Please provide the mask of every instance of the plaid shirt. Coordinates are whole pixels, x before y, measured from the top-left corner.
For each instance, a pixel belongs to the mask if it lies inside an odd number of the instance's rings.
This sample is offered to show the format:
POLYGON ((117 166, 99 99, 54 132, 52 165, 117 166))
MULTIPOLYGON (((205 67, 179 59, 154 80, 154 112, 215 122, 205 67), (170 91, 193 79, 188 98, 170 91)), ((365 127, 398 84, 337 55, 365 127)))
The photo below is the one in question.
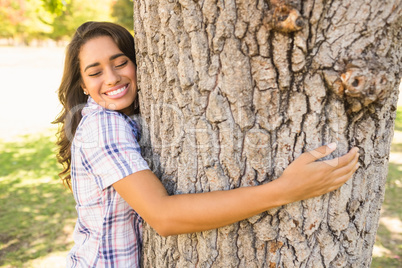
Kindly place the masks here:
POLYGON ((112 184, 133 173, 150 168, 141 156, 139 146, 136 139, 138 135, 138 127, 132 119, 118 112, 105 109, 98 105, 90 96, 88 102, 82 111, 83 117, 77 129, 71 148, 71 173, 73 194, 77 204, 76 208, 78 217, 74 232, 74 238, 75 244, 68 255, 67 260, 67 267, 139 267, 140 261, 142 219, 113 188, 112 184))

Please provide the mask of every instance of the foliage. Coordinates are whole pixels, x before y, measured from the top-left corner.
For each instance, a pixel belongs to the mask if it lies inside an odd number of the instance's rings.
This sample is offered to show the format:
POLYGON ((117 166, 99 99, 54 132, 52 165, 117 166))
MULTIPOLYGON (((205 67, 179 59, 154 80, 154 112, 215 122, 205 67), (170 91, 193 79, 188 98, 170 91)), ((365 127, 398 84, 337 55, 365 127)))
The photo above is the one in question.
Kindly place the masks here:
POLYGON ((0 18, 2 22, 0 25, 0 37, 10 38, 11 37, 16 38, 26 43, 33 38, 39 38, 43 36, 47 33, 50 33, 52 29, 50 26, 43 23, 43 19, 48 19, 51 17, 51 13, 46 12, 42 5, 41 0, 20 0, 16 1, 6 0, 0 1, 0 18))
POLYGON ((134 21, 133 20, 133 0, 117 0, 113 6, 112 7, 112 16, 115 20, 115 21, 129 30, 132 30, 134 21))
MULTIPOLYGON (((92 20, 103 21, 112 21, 111 14, 111 10, 114 0, 87 0, 85 1, 73 0, 0 0, 0 19, 2 23, 0 25, 0 38, 12 38, 19 43, 29 44, 32 39, 42 39, 51 38, 56 40, 67 39, 71 37, 77 27, 86 21, 92 20)), ((128 10, 132 11, 132 7, 128 10)))
POLYGON ((70 4, 71 0, 42 0, 47 11, 48 11, 53 14, 61 15, 66 9, 66 7, 70 4))
MULTIPOLYGON (((49 35, 52 39, 59 40, 66 37, 70 37, 78 26, 87 21, 114 21, 124 26, 129 30, 133 29, 133 0, 89 0, 85 1, 73 0, 69 0, 68 4, 64 4, 62 9, 57 9, 52 13, 56 15, 52 24, 53 28, 53 32, 49 35)), ((43 0, 41 1, 53 2, 58 2, 58 6, 61 6, 61 0, 43 0)))
POLYGON ((2 23, 0 25, 0 36, 7 37, 12 37, 15 33, 17 29, 18 25, 23 19, 23 15, 24 9, 22 5, 21 6, 21 1, 16 1, 6 0, 0 2, 0 19, 2 23))
POLYGON ((70 0, 70 4, 66 6, 64 10, 60 14, 55 17, 52 24, 53 28, 53 32, 49 35, 52 39, 59 40, 67 37, 71 37, 75 31, 75 29, 83 23, 87 21, 111 21, 110 12, 111 4, 111 0, 92 0, 84 1, 74 0, 70 0))

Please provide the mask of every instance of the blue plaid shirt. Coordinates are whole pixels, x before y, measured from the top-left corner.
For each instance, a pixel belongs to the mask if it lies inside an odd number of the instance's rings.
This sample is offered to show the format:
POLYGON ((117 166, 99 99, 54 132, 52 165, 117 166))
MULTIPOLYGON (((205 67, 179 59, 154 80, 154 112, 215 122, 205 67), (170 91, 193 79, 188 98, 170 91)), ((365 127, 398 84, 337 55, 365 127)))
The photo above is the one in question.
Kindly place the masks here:
POLYGON ((139 146, 137 142, 138 132, 138 127, 132 119, 121 113, 105 109, 98 105, 90 96, 82 112, 83 117, 77 129, 71 148, 71 174, 73 194, 77 204, 76 208, 78 217, 74 232, 74 245, 67 257, 67 267, 139 267, 141 250, 141 235, 142 219, 113 188, 112 184, 133 173, 150 168, 141 156, 139 146))

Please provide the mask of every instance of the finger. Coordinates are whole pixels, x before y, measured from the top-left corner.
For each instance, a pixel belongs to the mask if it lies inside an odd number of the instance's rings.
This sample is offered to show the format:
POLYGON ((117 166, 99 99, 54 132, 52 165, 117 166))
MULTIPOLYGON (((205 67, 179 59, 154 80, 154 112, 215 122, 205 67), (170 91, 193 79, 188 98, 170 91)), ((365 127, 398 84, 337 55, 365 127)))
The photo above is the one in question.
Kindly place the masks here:
POLYGON ((351 170, 346 174, 340 177, 336 180, 335 181, 339 186, 338 188, 354 176, 355 173, 360 166, 360 164, 358 163, 356 163, 353 168, 352 170, 351 170))
POLYGON ((360 165, 357 160, 356 162, 351 162, 349 165, 339 169, 334 172, 334 175, 338 178, 334 180, 337 182, 338 181, 342 182, 342 180, 348 178, 353 175, 360 166, 360 165))
POLYGON ((322 161, 326 163, 329 165, 336 168, 342 167, 348 164, 353 161, 354 161, 355 158, 358 157, 358 148, 356 147, 354 147, 346 154, 340 157, 324 161, 322 161))
POLYGON ((314 150, 304 153, 299 157, 301 162, 308 163, 313 162, 330 154, 336 149, 336 143, 330 143, 330 144, 319 147, 314 150))
POLYGON ((350 172, 354 172, 355 168, 355 167, 358 163, 359 157, 359 153, 355 154, 354 158, 345 165, 341 166, 340 164, 337 166, 333 172, 333 175, 336 177, 340 177, 349 174, 350 172))
POLYGON ((328 192, 331 192, 338 189, 342 186, 349 180, 353 177, 355 169, 354 171, 347 174, 341 177, 340 177, 335 181, 334 182, 333 186, 331 186, 328 190, 328 192))

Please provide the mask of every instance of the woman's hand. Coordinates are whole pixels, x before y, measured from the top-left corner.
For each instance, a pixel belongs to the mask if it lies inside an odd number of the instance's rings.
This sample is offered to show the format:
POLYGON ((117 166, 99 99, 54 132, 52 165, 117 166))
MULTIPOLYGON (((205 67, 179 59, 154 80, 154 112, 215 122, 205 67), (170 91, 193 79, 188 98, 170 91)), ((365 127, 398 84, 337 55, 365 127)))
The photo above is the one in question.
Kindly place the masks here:
POLYGON ((318 196, 334 190, 338 188, 351 178, 359 166, 358 161, 359 156, 358 152, 358 148, 354 147, 346 154, 340 157, 324 161, 315 161, 330 154, 336 149, 336 144, 333 143, 328 145, 322 146, 312 151, 304 153, 288 166, 278 181, 283 186, 286 193, 289 198, 288 203, 293 202, 318 196))

